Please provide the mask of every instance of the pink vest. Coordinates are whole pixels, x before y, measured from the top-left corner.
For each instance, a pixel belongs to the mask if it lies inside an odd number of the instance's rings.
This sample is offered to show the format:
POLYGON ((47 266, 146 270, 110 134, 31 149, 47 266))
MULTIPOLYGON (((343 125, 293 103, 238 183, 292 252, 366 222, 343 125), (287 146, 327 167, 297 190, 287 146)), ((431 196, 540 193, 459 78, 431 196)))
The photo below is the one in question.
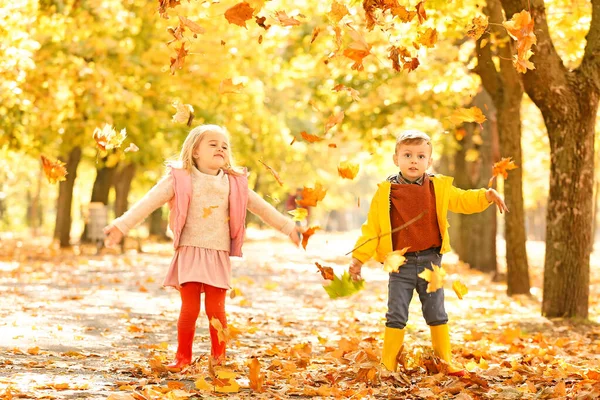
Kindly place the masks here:
MULTIPOLYGON (((248 182, 245 168, 244 175, 240 176, 229 174, 229 220, 231 241, 230 256, 242 257, 242 246, 245 233, 245 225, 248 197, 248 182)), ((174 235, 174 248, 177 249, 179 245, 180 236, 186 221, 189 205, 191 201, 192 191, 192 187, 191 174, 184 169, 172 168, 170 172, 173 177, 174 196, 169 202, 170 211, 169 225, 174 235)))

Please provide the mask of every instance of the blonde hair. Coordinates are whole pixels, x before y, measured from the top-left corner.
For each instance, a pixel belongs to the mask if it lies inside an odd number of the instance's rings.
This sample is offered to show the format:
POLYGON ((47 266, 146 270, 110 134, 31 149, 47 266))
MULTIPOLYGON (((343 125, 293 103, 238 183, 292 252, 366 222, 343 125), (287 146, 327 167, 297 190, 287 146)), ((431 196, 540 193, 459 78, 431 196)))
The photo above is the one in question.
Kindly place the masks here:
POLYGON ((230 151, 228 153, 226 161, 226 166, 223 168, 225 172, 235 175, 243 175, 244 171, 239 168, 234 167, 234 159, 231 150, 229 135, 226 129, 218 125, 208 124, 195 127, 190 131, 183 144, 178 160, 181 168, 191 172, 195 165, 193 157, 193 153, 197 146, 208 132, 215 132, 223 134, 226 137, 230 151))

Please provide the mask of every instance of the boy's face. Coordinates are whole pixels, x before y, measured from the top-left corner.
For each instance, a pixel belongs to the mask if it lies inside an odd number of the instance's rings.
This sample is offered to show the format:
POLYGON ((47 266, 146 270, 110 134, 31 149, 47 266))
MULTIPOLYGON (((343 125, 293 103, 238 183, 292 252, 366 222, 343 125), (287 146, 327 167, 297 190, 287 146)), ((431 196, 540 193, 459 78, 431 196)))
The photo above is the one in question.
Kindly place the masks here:
POLYGON ((415 180, 422 176, 431 165, 432 163, 431 155, 432 149, 424 140, 421 144, 408 144, 402 143, 397 145, 393 158, 395 165, 398 166, 403 176, 410 180, 415 180))

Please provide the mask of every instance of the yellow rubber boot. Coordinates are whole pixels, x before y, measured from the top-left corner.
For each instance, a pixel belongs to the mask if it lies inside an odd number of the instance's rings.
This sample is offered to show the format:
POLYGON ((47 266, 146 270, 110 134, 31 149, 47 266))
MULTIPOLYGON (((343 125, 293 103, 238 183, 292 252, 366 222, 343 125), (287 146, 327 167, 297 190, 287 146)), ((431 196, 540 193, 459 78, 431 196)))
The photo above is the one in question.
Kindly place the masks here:
POLYGON ((430 326, 432 341, 432 345, 435 355, 437 356, 448 364, 448 371, 449 375, 459 376, 463 376, 465 373, 464 369, 460 366, 452 363, 450 340, 448 327, 447 323, 442 325, 430 326))
POLYGON ((396 328, 385 327, 383 348, 382 353, 381 361, 387 370, 394 372, 396 371, 398 363, 397 358, 403 345, 405 330, 396 328))

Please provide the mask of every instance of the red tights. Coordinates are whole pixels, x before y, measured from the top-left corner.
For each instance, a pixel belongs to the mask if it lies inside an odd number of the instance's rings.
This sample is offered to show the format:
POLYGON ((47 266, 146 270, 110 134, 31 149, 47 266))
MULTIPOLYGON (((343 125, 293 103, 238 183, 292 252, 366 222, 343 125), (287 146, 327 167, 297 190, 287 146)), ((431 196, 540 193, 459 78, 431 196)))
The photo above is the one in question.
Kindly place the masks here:
POLYGON ((181 287, 180 292, 182 304, 178 321, 178 348, 176 358, 176 363, 181 364, 187 364, 191 363, 192 355, 192 349, 195 331, 196 322, 200 311, 200 298, 203 290, 205 294, 205 311, 209 321, 209 329, 211 340, 211 354, 213 358, 220 361, 224 358, 226 346, 224 342, 219 342, 217 330, 210 323, 213 317, 220 321, 224 329, 227 326, 225 308, 225 303, 226 289, 219 288, 197 282, 186 282, 181 287))

